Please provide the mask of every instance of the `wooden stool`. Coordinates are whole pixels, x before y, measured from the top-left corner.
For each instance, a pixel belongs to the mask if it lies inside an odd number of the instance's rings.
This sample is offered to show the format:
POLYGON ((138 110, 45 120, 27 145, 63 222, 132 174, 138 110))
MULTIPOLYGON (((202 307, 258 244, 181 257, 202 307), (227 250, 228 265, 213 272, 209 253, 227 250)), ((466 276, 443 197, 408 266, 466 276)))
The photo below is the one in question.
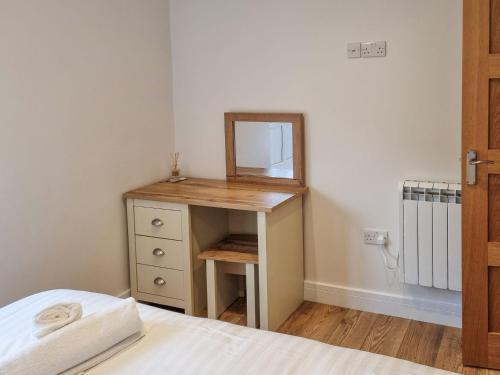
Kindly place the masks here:
POLYGON ((228 279, 227 275, 244 275, 246 279, 247 326, 255 328, 259 327, 258 278, 258 262, 257 239, 257 235, 231 235, 213 247, 206 250, 199 254, 197 258, 206 260, 207 286, 207 302, 208 318, 217 319, 235 300, 238 296, 239 289, 237 284, 228 279))

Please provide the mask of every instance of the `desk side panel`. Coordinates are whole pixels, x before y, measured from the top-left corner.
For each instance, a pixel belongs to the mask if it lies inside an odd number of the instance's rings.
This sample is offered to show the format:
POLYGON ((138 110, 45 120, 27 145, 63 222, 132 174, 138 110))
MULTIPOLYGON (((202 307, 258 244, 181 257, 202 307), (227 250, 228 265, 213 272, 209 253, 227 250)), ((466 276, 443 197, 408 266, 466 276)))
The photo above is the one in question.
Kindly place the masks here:
POLYGON ((300 197, 270 213, 258 213, 259 257, 259 276, 261 329, 277 330, 282 323, 295 311, 304 300, 303 227, 302 198, 300 197))
POLYGON ((127 199, 126 202, 127 214, 128 236, 129 259, 130 279, 130 286, 131 296, 137 299, 138 297, 137 292, 137 281, 136 258, 135 230, 134 199, 127 199))

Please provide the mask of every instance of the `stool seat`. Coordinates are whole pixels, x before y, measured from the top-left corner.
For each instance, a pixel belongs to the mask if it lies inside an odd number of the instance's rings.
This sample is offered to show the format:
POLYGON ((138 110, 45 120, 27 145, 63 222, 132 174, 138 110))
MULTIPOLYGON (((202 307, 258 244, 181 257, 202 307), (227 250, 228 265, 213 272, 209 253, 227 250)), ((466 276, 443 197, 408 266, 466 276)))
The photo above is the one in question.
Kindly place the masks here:
POLYGON ((253 253, 248 252, 244 253, 228 250, 206 250, 198 255, 198 259, 209 260, 222 261, 236 263, 241 263, 258 264, 258 256, 257 252, 253 253))

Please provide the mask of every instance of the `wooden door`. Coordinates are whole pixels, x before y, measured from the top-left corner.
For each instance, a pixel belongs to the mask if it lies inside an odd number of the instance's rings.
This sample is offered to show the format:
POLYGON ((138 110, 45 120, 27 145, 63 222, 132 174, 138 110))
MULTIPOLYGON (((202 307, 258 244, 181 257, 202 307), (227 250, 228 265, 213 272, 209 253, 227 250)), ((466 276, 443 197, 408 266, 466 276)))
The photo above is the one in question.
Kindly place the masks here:
POLYGON ((493 368, 500 368, 500 0, 464 0, 463 51, 463 94, 462 155, 463 209, 462 218, 463 252, 463 360, 465 365, 493 368), (476 150, 478 159, 485 162, 476 166, 476 184, 468 184, 467 170, 469 165, 466 154, 470 150, 476 150))

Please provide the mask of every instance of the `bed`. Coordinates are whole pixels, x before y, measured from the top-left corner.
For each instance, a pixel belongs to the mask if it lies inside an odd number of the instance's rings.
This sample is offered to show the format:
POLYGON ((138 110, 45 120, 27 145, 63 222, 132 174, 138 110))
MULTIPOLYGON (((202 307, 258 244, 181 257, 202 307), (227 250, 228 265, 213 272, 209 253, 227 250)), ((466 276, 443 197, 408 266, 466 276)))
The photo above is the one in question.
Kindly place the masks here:
MULTIPOLYGON (((249 328, 218 321, 193 317, 139 303, 139 311, 145 325, 146 335, 137 343, 88 371, 88 375, 187 374, 274 374, 390 375, 394 374, 413 375, 443 375, 452 373, 393 358, 361 351, 337 347, 302 338, 249 328)), ((33 338, 30 323, 33 316, 44 307, 63 301, 76 301, 82 304, 85 316, 115 302, 116 297, 95 293, 71 290, 52 290, 30 296, 0 309, 0 357, 29 343, 33 338)))

